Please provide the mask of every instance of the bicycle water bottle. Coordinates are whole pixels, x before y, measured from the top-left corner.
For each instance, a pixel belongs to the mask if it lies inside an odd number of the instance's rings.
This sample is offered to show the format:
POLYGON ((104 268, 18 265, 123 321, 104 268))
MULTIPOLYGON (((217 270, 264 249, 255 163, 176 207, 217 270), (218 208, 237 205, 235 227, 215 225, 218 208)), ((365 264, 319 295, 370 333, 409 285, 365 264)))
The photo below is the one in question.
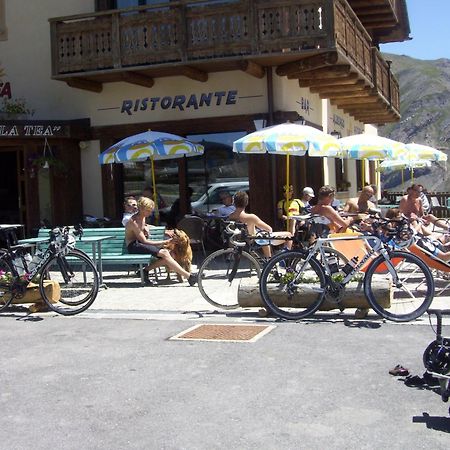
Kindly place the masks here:
POLYGON ((38 265, 43 258, 44 254, 44 252, 40 250, 37 250, 36 252, 29 263, 28 264, 28 268, 30 272, 38 265))
POLYGON ((357 264, 359 259, 357 256, 353 256, 348 262, 342 269, 343 272, 347 275, 353 271, 357 264))
POLYGON ((339 268, 338 261, 336 257, 337 256, 329 256, 327 262, 328 262, 328 266, 331 273, 332 274, 339 272, 339 268))
POLYGON ((25 269, 25 259, 23 256, 19 255, 16 254, 13 260, 13 263, 17 271, 18 275, 22 275, 25 274, 26 270, 25 269))

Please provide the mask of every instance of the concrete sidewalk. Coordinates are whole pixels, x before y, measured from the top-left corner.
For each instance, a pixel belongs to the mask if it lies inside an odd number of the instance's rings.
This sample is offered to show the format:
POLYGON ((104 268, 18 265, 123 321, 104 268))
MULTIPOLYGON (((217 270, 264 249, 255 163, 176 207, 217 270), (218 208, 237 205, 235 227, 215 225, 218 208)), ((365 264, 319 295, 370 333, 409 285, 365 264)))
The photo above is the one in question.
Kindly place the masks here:
MULTIPOLYGON (((94 317, 110 317, 125 318, 185 320, 189 319, 251 321, 273 321, 277 319, 261 317, 258 312, 261 308, 240 308, 233 310, 222 310, 215 307, 204 300, 197 286, 191 287, 186 281, 179 283, 172 274, 171 280, 166 280, 164 274, 159 280, 159 285, 155 287, 141 286, 140 279, 125 272, 104 272, 104 281, 108 287, 100 289, 97 299, 89 309, 79 316, 94 317)), ((354 319, 355 309, 347 309, 339 315, 337 311, 327 312, 317 312, 313 317, 318 319, 323 318, 334 320, 354 319)), ((433 308, 444 309, 450 308, 450 296, 436 296, 433 302, 433 308)), ((428 314, 412 323, 429 325, 428 314)), ((368 320, 383 320, 373 313, 369 313, 368 320)), ((444 324, 450 324, 450 317, 444 320, 444 324)), ((450 294, 450 290, 445 293, 450 294)))

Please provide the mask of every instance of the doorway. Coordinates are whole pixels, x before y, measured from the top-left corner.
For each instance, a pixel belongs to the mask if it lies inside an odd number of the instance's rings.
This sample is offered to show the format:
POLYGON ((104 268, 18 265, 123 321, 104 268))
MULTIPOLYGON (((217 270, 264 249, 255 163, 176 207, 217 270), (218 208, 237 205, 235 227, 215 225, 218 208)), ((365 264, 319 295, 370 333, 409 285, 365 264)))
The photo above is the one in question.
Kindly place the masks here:
POLYGON ((19 152, 15 149, 0 149, 0 196, 1 200, 0 213, 0 223, 10 224, 15 223, 21 223, 20 202, 20 190, 18 172, 19 174, 19 152))

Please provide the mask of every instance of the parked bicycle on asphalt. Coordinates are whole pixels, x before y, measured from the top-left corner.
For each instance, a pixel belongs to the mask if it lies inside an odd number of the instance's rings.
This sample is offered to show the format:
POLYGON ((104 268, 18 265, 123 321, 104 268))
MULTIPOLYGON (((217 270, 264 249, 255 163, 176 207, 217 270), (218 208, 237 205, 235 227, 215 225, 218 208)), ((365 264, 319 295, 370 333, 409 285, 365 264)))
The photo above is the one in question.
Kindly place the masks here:
MULTIPOLYGON (((233 309, 239 307, 238 298, 239 288, 243 289, 247 288, 259 290, 259 279, 262 269, 268 260, 264 256, 260 247, 263 244, 267 245, 272 239, 280 241, 280 237, 271 238, 269 233, 259 233, 254 236, 248 234, 247 227, 244 223, 223 221, 226 225, 223 234, 224 248, 213 253, 204 260, 198 272, 198 283, 199 289, 204 299, 214 306, 224 309, 233 309)), ((324 253, 329 257, 334 256, 341 265, 347 263, 348 259, 333 248, 325 248, 324 253)), ((294 246, 299 244, 294 237, 294 246)))
MULTIPOLYGON (((387 245, 376 235, 351 235, 339 237, 318 238, 309 249, 293 251, 274 256, 263 269, 260 281, 260 294, 267 308, 278 317, 297 320, 310 316, 317 311, 325 300, 336 304, 336 308, 342 309, 342 299, 347 285, 366 264, 363 283, 365 296, 372 309, 383 318, 399 322, 414 320, 425 312, 431 304, 434 294, 434 281, 430 269, 420 258, 408 252, 393 249, 387 245), (365 254, 360 260, 354 256, 341 270, 323 251, 334 242, 361 240, 367 244, 365 254), (380 282, 385 288, 383 297, 379 298, 374 286, 376 281, 380 282)), ((387 225, 397 221, 378 219, 377 228, 383 223, 388 233, 401 233, 404 228, 403 221, 398 221, 398 228, 389 231, 387 225)))
POLYGON ((63 315, 72 315, 80 313, 90 307, 95 300, 98 293, 99 285, 97 270, 88 255, 75 248, 75 236, 82 236, 83 231, 81 227, 72 231, 67 227, 53 229, 50 233, 50 240, 47 249, 43 252, 37 251, 31 259, 26 245, 18 245, 12 246, 7 249, 0 249, 0 311, 4 310, 16 299, 20 300, 25 294, 30 281, 38 283, 40 295, 49 309, 63 315), (53 289, 48 288, 51 283, 53 289))

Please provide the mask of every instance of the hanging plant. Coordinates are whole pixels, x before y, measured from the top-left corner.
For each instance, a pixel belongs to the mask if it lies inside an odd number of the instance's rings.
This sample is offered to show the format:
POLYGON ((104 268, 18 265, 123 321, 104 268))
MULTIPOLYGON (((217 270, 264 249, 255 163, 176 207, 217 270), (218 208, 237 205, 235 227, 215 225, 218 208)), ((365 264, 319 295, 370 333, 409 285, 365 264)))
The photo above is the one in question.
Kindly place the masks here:
POLYGON ((27 107, 25 99, 21 98, 13 99, 4 98, 2 106, 0 112, 4 114, 8 118, 13 118, 20 115, 33 116, 35 111, 27 107))

